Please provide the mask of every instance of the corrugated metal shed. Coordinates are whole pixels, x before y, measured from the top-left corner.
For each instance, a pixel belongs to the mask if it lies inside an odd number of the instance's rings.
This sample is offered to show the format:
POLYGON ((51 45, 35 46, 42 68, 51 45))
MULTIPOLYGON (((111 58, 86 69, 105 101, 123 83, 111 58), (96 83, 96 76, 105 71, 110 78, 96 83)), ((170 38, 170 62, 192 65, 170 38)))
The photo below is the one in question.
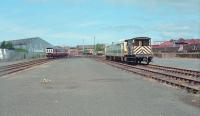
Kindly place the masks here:
POLYGON ((53 47, 53 45, 52 45, 46 41, 42 39, 39 37, 34 37, 32 38, 20 39, 16 40, 12 40, 9 42, 12 42, 14 48, 21 48, 25 49, 29 52, 45 52, 45 49, 48 47, 53 47))

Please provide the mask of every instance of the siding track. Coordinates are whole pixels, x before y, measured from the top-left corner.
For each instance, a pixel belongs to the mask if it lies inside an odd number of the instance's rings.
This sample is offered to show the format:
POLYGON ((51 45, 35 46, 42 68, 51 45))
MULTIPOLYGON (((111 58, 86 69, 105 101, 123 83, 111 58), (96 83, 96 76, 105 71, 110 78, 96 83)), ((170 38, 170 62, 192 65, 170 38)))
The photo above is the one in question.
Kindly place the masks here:
POLYGON ((46 63, 52 61, 51 59, 36 59, 38 60, 33 60, 20 63, 13 64, 9 65, 3 66, 0 67, 0 77, 6 75, 21 71, 32 67, 46 63))
POLYGON ((138 74, 142 76, 156 80, 162 83, 166 83, 166 84, 184 89, 191 93, 198 94, 200 94, 200 72, 198 71, 196 71, 184 69, 169 67, 162 66, 156 65, 131 65, 119 62, 112 61, 106 60, 103 58, 95 58, 95 60, 99 61, 104 63, 126 71, 138 74))

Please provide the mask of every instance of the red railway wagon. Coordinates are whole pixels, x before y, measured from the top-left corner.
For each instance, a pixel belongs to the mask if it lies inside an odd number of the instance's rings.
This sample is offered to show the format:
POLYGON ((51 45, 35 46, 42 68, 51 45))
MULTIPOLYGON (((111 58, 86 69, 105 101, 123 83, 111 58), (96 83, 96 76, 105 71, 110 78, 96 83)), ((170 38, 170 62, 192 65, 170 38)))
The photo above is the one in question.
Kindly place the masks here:
POLYGON ((46 57, 49 58, 58 58, 67 57, 68 55, 68 50, 63 48, 46 48, 46 57))

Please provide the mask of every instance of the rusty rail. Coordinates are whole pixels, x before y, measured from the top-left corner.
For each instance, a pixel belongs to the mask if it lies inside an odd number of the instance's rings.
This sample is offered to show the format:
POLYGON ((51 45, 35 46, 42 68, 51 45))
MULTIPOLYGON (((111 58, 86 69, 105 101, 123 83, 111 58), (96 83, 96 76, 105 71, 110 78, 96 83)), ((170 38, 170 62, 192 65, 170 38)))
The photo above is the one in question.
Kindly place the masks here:
POLYGON ((18 63, 9 65, 3 66, 0 67, 0 77, 6 75, 21 71, 32 67, 35 66, 40 65, 46 63, 53 60, 48 59, 36 59, 38 60, 34 60, 18 63))

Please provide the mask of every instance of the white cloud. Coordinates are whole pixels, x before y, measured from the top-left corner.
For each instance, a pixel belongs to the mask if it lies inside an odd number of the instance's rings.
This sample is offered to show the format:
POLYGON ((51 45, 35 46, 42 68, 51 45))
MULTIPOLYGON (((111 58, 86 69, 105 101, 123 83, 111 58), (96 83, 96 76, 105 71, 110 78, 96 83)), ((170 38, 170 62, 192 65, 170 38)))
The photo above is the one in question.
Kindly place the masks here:
POLYGON ((108 32, 108 30, 118 32, 131 31, 136 32, 140 32, 144 31, 144 28, 141 26, 133 25, 129 24, 131 25, 125 24, 123 25, 114 25, 106 26, 102 27, 103 30, 107 30, 108 32))
POLYGON ((101 24, 99 22, 95 21, 86 21, 88 22, 84 22, 77 25, 80 27, 90 27, 99 26, 101 24))
POLYGON ((84 3, 90 0, 24 0, 25 2, 30 3, 37 3, 35 4, 40 3, 44 3, 57 2, 62 3, 60 2, 67 3, 84 3))
POLYGON ((183 23, 176 23, 162 24, 156 25, 154 30, 157 31, 162 31, 160 30, 175 32, 177 33, 182 32, 186 32, 190 33, 188 32, 198 33, 198 32, 200 28, 200 22, 187 22, 183 23))
POLYGON ((11 37, 6 39, 18 39, 20 38, 14 38, 14 36, 19 35, 17 36, 23 38, 30 37, 41 36, 46 34, 48 33, 48 29, 35 29, 26 27, 15 23, 11 22, 8 20, 3 20, 1 17, 0 22, 0 31, 1 35, 0 36, 0 40, 3 41, 1 40, 6 38, 2 38, 1 36, 2 34, 6 34, 8 38, 9 37, 11 37))
POLYGON ((200 5, 200 0, 104 0, 105 2, 118 5, 128 5, 132 4, 133 5, 137 5, 147 7, 152 7, 150 8, 160 6, 166 5, 164 6, 169 6, 179 9, 192 10, 188 8, 199 9, 200 5), (184 9, 187 8, 189 9, 184 9))
POLYGON ((191 22, 189 23, 182 23, 184 24, 179 23, 161 24, 160 24, 154 27, 156 28, 153 28, 153 31, 157 33, 160 37, 161 38, 168 38, 168 39, 184 37, 182 38, 199 38, 200 36, 200 22, 191 22))
POLYGON ((56 39, 81 39, 79 40, 91 38, 91 35, 77 33, 67 32, 61 32, 57 33, 54 33, 50 34, 49 32, 48 37, 56 39))

